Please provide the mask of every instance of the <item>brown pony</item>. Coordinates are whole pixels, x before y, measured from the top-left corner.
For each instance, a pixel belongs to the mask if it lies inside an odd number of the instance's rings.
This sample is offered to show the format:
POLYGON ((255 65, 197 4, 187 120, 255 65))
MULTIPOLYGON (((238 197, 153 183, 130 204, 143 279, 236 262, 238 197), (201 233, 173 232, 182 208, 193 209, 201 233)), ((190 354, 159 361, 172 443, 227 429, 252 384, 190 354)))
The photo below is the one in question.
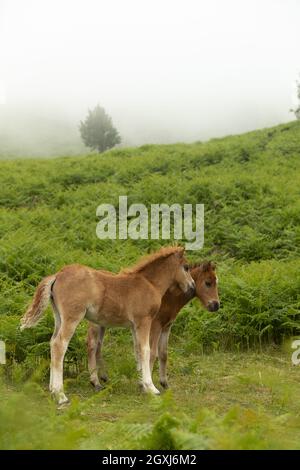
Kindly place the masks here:
POLYGON ((142 385, 145 390, 157 394, 159 393, 152 381, 150 366, 150 332, 152 320, 158 312, 164 295, 169 288, 179 286, 184 292, 189 293, 195 289, 195 283, 191 277, 187 263, 184 257, 184 249, 180 247, 166 247, 140 261, 137 265, 130 269, 124 270, 115 275, 77 264, 64 267, 61 271, 42 280, 37 289, 32 302, 21 321, 21 329, 32 327, 37 324, 50 299, 55 317, 55 328, 51 341, 50 391, 54 394, 60 405, 68 401, 63 389, 63 361, 69 343, 79 323, 83 318, 102 326, 116 326, 131 327, 136 347, 136 352, 142 375, 142 385))
MULTIPOLYGON (((196 288, 194 292, 184 292, 174 285, 170 287, 163 297, 160 308, 156 316, 152 320, 150 336, 150 367, 151 372, 156 358, 158 355, 160 368, 160 383, 164 388, 168 387, 166 371, 167 367, 167 354, 168 340, 171 327, 179 312, 187 302, 191 300, 194 296, 198 297, 205 308, 212 312, 217 311, 220 305, 219 300, 217 284, 218 280, 216 274, 214 262, 209 261, 192 265, 190 269, 192 278, 194 279, 196 288)), ((103 339, 105 332, 105 327, 100 327, 90 324, 88 331, 88 359, 90 374, 90 381, 98 391, 101 387, 98 376, 97 371, 101 364, 101 350, 103 343, 103 339)), ((101 371, 101 379, 107 381, 107 376, 101 371)))

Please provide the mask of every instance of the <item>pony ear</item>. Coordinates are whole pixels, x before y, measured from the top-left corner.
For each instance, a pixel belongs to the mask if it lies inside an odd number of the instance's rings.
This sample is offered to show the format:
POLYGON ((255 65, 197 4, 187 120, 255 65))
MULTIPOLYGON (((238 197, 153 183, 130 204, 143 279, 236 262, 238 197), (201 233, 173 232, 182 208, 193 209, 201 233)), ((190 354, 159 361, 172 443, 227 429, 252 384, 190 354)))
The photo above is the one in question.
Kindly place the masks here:
POLYGON ((216 269, 216 263, 212 261, 209 261, 210 267, 214 272, 216 269))
POLYGON ((207 272, 209 269, 209 262, 205 261, 202 265, 201 267, 203 272, 207 272))
POLYGON ((205 272, 206 272, 210 270, 215 271, 216 267, 216 264, 212 261, 205 261, 202 265, 202 271, 205 272))

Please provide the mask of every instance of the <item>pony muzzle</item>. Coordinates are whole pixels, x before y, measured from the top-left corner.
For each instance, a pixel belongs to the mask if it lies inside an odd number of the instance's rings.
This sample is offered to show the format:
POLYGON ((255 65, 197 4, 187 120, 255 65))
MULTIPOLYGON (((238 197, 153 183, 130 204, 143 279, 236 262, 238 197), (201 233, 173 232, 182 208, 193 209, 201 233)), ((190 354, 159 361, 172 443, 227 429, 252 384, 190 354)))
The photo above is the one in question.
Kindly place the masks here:
POLYGON ((186 292, 188 292, 190 294, 195 294, 196 288, 195 282, 192 279, 192 282, 190 282, 187 288, 186 292))
POLYGON ((207 308, 210 312, 214 312, 216 311, 220 308, 220 304, 219 301, 215 300, 212 300, 208 302, 207 308))

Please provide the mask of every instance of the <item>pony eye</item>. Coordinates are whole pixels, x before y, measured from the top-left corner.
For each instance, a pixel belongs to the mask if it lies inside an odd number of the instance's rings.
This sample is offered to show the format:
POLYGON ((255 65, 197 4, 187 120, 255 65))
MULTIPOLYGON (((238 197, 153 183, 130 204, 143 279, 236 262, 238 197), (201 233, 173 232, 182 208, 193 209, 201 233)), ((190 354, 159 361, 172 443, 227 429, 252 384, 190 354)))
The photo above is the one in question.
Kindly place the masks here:
POLYGON ((189 265, 185 264, 187 265, 184 265, 184 269, 185 271, 189 271, 189 265))
POLYGON ((210 281, 205 281, 205 283, 206 287, 210 288, 212 284, 210 281))

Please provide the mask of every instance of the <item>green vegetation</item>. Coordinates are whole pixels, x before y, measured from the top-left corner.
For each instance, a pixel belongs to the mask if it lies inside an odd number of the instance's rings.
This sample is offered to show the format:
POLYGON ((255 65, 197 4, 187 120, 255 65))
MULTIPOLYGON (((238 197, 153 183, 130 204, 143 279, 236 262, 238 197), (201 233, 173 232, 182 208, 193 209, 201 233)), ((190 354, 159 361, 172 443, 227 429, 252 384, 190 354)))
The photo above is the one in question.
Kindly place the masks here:
POLYGON ((296 121, 275 128, 188 145, 147 145, 134 149, 115 149, 102 155, 44 160, 13 160, 0 162, 0 296, 0 339, 7 341, 8 364, 0 367, 2 378, 0 417, 0 448, 23 448, 115 448, 138 447, 162 448, 299 448, 299 368, 291 366, 290 339, 300 334, 300 122, 296 121), (46 390, 49 371, 49 341, 54 323, 50 311, 36 328, 19 333, 19 319, 41 278, 60 269, 63 265, 76 262, 114 271, 133 263, 146 252, 160 248, 160 241, 122 241, 100 240, 96 237, 96 207, 105 202, 118 206, 118 195, 128 195, 128 203, 205 203, 205 245, 203 250, 187 254, 191 261, 212 257, 218 264, 222 307, 218 313, 205 312, 195 299, 182 311, 173 329, 169 370, 172 392, 156 398, 144 396, 138 390, 129 331, 113 330, 108 335, 104 352, 111 378, 105 390, 95 395, 90 388, 86 368, 85 335, 87 326, 83 323, 72 340, 66 359, 66 383, 72 403, 69 409, 57 411, 46 390))
POLYGON ((137 449, 259 449, 300 449, 299 386, 299 370, 291 365, 289 355, 269 350, 262 353, 215 353, 208 355, 183 355, 179 340, 171 348, 171 361, 170 365, 172 389, 159 397, 146 396, 140 393, 137 383, 133 356, 126 344, 126 353, 116 341, 109 337, 106 356, 112 379, 104 390, 95 394, 89 385, 86 371, 82 370, 78 377, 69 372, 66 384, 73 403, 65 409, 59 411, 49 397, 45 383, 41 382, 46 364, 41 364, 31 381, 24 384, 22 377, 15 378, 13 387, 1 387, 0 426, 0 448, 19 449, 137 449), (115 359, 122 357, 122 361, 115 359))

